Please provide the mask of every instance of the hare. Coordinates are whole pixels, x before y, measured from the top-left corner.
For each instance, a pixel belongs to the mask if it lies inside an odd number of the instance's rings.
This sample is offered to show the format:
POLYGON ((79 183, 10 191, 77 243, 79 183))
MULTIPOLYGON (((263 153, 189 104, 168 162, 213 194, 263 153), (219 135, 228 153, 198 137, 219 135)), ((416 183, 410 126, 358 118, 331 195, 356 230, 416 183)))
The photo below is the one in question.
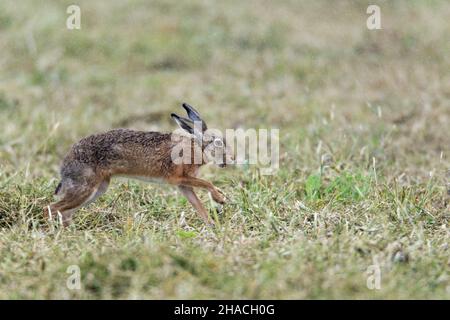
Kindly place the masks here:
POLYGON ((233 162, 233 156, 227 147, 223 138, 215 132, 211 133, 197 111, 190 105, 183 103, 183 107, 186 111, 189 119, 177 115, 172 112, 171 116, 182 129, 180 133, 168 133, 137 131, 126 129, 117 129, 104 133, 89 136, 74 144, 64 159, 60 170, 61 180, 55 191, 55 195, 59 196, 60 200, 44 208, 44 214, 51 220, 53 215, 58 216, 63 226, 69 225, 76 210, 93 202, 106 191, 112 177, 119 176, 138 179, 147 181, 158 180, 177 186, 207 224, 214 224, 207 211, 194 192, 195 187, 207 189, 211 194, 214 201, 220 204, 225 204, 224 194, 211 183, 196 177, 200 167, 208 162, 213 162, 222 167, 233 162))

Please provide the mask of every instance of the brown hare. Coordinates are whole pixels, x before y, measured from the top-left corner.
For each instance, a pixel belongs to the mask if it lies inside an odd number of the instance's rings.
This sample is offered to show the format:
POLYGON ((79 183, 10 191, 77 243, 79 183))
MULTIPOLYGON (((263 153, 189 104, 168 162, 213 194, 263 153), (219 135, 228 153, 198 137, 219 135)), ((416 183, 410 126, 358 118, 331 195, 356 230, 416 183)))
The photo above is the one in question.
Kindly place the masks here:
POLYGON ((186 111, 189 119, 181 117, 172 112, 171 116, 182 129, 180 133, 168 133, 137 131, 125 129, 118 129, 103 133, 92 135, 84 138, 74 145, 64 159, 60 170, 61 180, 54 193, 61 199, 44 208, 45 215, 51 220, 53 215, 59 217, 60 222, 65 226, 69 225, 73 215, 76 210, 94 201, 107 190, 111 177, 118 176, 150 181, 155 180, 163 181, 176 186, 198 212, 203 220, 209 224, 213 224, 205 208, 196 195, 193 188, 197 187, 207 189, 216 203, 223 204, 225 199, 221 191, 210 182, 197 178, 199 168, 208 162, 214 162, 221 167, 233 161, 233 157, 222 136, 215 131, 211 133, 197 111, 191 106, 184 102, 183 107, 186 111))

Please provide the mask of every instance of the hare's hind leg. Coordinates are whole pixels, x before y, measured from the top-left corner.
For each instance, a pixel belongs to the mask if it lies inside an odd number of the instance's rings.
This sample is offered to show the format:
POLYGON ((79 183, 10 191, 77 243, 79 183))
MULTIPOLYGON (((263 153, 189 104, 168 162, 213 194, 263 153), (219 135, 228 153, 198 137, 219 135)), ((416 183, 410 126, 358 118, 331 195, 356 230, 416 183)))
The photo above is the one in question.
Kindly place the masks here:
POLYGON ((205 208, 195 193, 192 187, 191 187, 180 185, 179 188, 182 193, 188 200, 196 210, 204 221, 208 224, 214 224, 212 220, 210 218, 205 208))
POLYGON ((51 220, 56 216, 64 226, 68 226, 70 224, 72 217, 76 210, 83 206, 86 203, 96 194, 97 190, 94 188, 73 188, 65 192, 61 200, 52 204, 46 208, 44 208, 46 216, 51 220))
POLYGON ((109 186, 110 181, 109 177, 108 179, 103 180, 96 188, 95 194, 86 201, 82 206, 86 206, 94 202, 102 195, 106 192, 109 186))
POLYGON ((65 190, 61 200, 52 204, 46 208, 44 208, 45 214, 51 220, 53 216, 57 216, 60 220, 64 227, 70 224, 72 217, 76 210, 88 204, 93 202, 106 191, 109 184, 109 180, 105 180, 96 184, 78 185, 74 185, 65 190))

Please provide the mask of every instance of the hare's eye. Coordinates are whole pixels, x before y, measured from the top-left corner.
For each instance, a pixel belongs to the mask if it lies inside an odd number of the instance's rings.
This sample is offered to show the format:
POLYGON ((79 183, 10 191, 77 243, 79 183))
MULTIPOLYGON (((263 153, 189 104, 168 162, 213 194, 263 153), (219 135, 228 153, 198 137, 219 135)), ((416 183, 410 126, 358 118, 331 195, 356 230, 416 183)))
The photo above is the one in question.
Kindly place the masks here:
POLYGON ((222 140, 220 139, 214 139, 214 146, 220 148, 224 146, 222 145, 224 145, 222 140))

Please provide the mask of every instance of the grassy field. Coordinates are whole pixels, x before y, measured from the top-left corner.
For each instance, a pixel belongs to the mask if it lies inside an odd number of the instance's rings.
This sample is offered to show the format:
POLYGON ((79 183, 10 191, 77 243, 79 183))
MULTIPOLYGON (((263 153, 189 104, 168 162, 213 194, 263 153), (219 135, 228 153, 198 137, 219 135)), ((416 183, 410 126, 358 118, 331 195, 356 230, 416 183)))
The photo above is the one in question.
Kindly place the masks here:
MULTIPOLYGON (((267 298, 283 299, 450 298, 450 132, 450 5, 448 1, 224 1, 214 3, 206 1, 75 1, 81 8, 81 30, 66 29, 66 7, 74 1, 0 1, 0 299, 64 299, 267 298), (72 144, 85 135, 120 127, 171 132, 176 126, 169 117, 185 100, 198 108, 210 126, 221 128, 280 128, 280 168, 273 176, 261 176, 257 166, 227 168, 203 167, 201 176, 217 185, 229 197, 215 228, 206 228, 187 201, 172 187, 115 179, 108 193, 95 203, 79 211, 73 225, 66 229, 47 225, 42 216, 42 207, 53 201, 53 192, 58 182, 60 161, 72 144), (366 6, 375 2, 381 6, 382 30, 366 29, 366 6), (71 290, 66 286, 69 265, 81 268, 81 290, 71 290), (380 289, 369 289, 373 270, 380 271, 380 289)), ((204 190, 198 193, 214 216, 213 206, 204 190)))

